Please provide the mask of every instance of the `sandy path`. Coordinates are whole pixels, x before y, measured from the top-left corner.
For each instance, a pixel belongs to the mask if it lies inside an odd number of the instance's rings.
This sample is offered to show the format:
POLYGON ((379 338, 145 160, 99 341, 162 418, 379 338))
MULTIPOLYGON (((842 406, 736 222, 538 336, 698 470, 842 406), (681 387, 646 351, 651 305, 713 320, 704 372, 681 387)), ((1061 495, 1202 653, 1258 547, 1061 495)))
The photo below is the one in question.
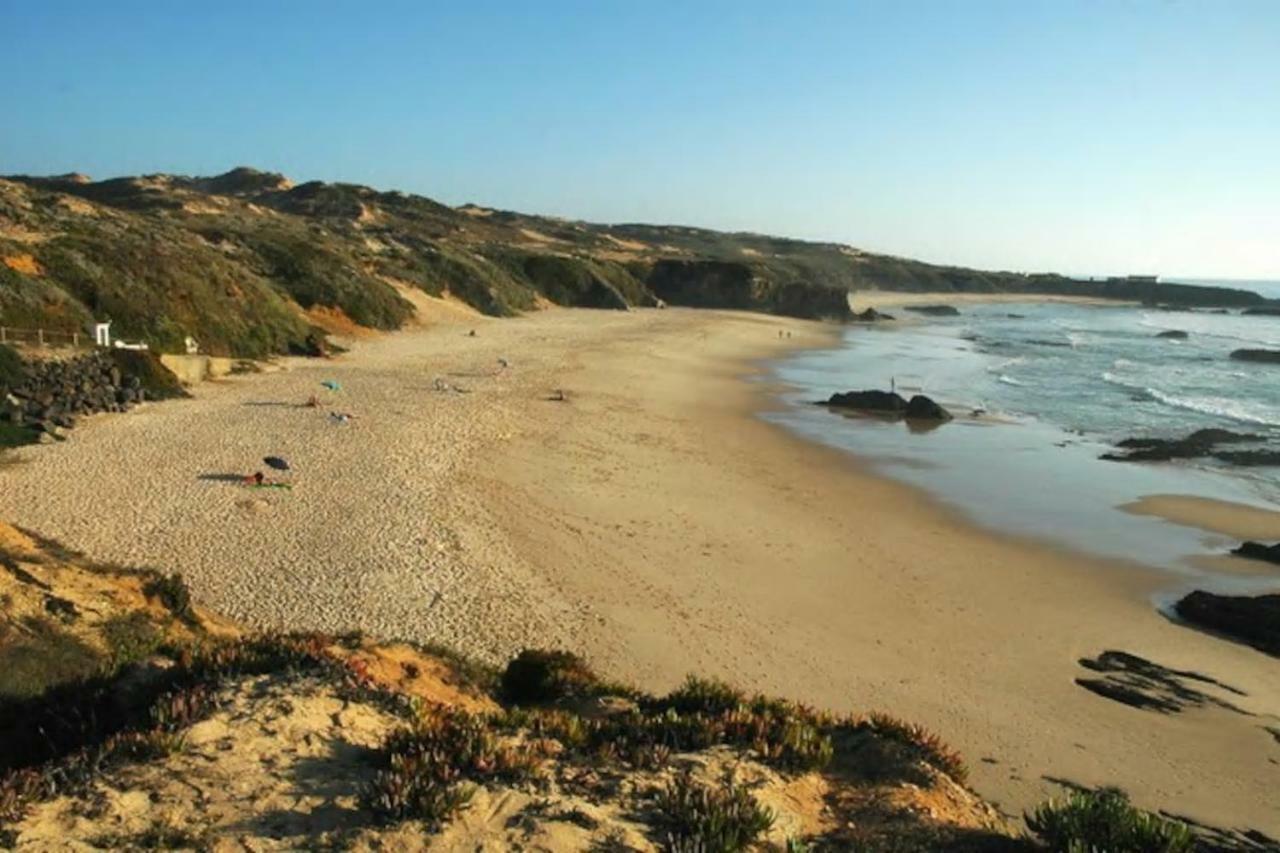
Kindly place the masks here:
POLYGON ((968 756, 977 788, 1015 813, 1055 790, 1045 776, 1125 786, 1142 802, 1223 824, 1253 826, 1280 836, 1274 793, 1280 774, 1280 741, 1263 728, 1280 710, 1280 681, 1273 658, 1165 622, 1147 603, 1160 578, 1144 570, 1070 555, 976 530, 911 490, 871 476, 838 453, 799 442, 750 415, 761 403, 763 386, 741 381, 745 358, 766 357, 785 345, 829 342, 828 328, 772 318, 672 310, 629 312, 550 311, 513 321, 475 321, 478 337, 447 324, 364 341, 334 364, 291 362, 288 371, 202 387, 193 401, 151 406, 131 416, 92 418, 63 445, 22 450, 23 463, 1 470, 0 516, 106 559, 182 569, 203 601, 233 616, 273 627, 364 628, 385 635, 444 641, 495 660, 526 644, 578 648, 609 674, 663 689, 692 669, 841 710, 882 708, 937 729, 968 756), (1209 706, 1166 716, 1101 699, 1075 685, 1078 658, 1120 648, 1168 666, 1202 671, 1248 692, 1230 699, 1254 717, 1209 706), (256 493, 199 475, 244 472, 269 452, 287 456, 298 468, 292 493, 256 493), (295 407, 327 377, 344 383, 333 405, 359 416, 350 426, 332 426, 322 412, 295 407), (466 394, 433 391, 436 376, 469 388, 466 394), (568 391, 567 403, 546 400, 553 387, 568 391))

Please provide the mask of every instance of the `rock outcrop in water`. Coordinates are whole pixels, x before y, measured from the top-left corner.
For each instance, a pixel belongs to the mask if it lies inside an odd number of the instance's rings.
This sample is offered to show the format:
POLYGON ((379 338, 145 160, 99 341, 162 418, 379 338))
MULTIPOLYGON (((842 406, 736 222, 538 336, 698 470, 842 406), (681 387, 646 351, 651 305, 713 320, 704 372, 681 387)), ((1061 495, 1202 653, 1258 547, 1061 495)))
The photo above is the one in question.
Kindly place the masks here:
POLYGON ((1186 331, 1180 330, 1167 330, 1161 332, 1156 335, 1157 338, 1172 339, 1180 340, 1189 338, 1189 335, 1186 331))
POLYGON ((1259 449, 1255 450, 1221 451, 1215 451, 1211 454, 1214 459, 1230 464, 1245 467, 1280 467, 1280 450, 1274 449, 1259 449))
MULTIPOLYGON (((1254 434, 1238 433, 1216 427, 1197 430, 1185 437, 1172 439, 1145 437, 1128 438, 1117 443, 1117 447, 1128 451, 1124 453, 1104 453, 1100 458, 1110 461, 1164 461, 1212 456, 1216 458, 1255 451, 1235 452, 1217 450, 1217 445, 1263 441, 1266 437, 1254 434)), ((1266 454, 1272 451, 1256 451, 1266 454)), ((1228 458, 1221 461, 1233 461, 1228 458)))
POLYGON ((1274 316, 1280 316, 1280 305, 1262 306, 1246 308, 1242 313, 1244 315, 1274 316))
POLYGON ((1280 543, 1269 546, 1254 541, 1246 541, 1237 548, 1232 550, 1232 554, 1246 558, 1280 564, 1280 543))
POLYGON ((1241 361, 1272 364, 1280 364, 1280 350, 1254 349, 1249 349, 1237 349, 1230 354, 1231 359, 1241 361))
POLYGON ((1280 657, 1280 595, 1244 596, 1225 596, 1198 590, 1182 598, 1174 607, 1178 615, 1189 623, 1230 637, 1271 655, 1280 657))
POLYGON ((953 419, 950 413, 932 399, 922 395, 915 395, 908 402, 905 413, 905 418, 917 420, 946 421, 953 419))
POLYGON ((954 307, 949 305, 916 305, 914 306, 904 306, 906 310, 916 313, 931 316, 960 316, 960 311, 954 307))
POLYGON ((870 307, 859 313, 853 314, 852 319, 857 322, 868 322, 891 321, 895 319, 892 315, 877 311, 875 308, 870 307))
POLYGON ((915 395, 909 400, 896 393, 872 389, 833 394, 827 401, 817 401, 821 405, 870 413, 904 417, 913 420, 943 421, 952 420, 951 414, 936 402, 924 395, 915 395))

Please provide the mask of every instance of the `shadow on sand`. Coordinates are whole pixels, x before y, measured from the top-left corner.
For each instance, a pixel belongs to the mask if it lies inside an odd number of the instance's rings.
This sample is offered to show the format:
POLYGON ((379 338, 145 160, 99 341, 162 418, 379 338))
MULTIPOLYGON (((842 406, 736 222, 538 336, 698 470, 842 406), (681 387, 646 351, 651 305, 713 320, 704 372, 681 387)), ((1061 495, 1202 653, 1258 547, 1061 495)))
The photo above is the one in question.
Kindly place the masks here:
POLYGON ((238 484, 243 483, 246 475, 233 473, 208 473, 199 475, 197 479, 201 481, 212 482, 233 483, 238 484))

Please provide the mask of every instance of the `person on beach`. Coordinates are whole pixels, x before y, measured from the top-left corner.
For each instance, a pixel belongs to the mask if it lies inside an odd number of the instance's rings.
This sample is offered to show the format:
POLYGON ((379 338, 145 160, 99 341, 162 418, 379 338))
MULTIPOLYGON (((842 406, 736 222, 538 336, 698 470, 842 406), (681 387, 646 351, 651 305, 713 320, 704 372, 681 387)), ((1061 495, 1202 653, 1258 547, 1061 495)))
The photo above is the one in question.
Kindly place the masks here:
POLYGON ((245 477, 245 483, 249 485, 262 486, 265 481, 265 476, 261 471, 257 471, 253 474, 245 477))

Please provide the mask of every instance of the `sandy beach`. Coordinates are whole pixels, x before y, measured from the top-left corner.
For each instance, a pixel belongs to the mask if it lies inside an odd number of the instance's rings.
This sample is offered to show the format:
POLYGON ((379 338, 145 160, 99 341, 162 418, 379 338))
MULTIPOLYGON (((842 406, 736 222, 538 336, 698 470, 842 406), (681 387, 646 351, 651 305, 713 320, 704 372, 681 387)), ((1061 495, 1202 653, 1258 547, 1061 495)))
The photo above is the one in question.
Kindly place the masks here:
POLYGON ((334 362, 287 361, 283 370, 201 385, 191 400, 148 406, 132 415, 89 418, 64 444, 23 449, 1 473, 0 517, 105 560, 182 571, 200 600, 232 617, 270 628, 363 629, 390 637, 441 641, 497 662, 525 644, 582 651, 603 674, 662 690, 692 671, 842 711, 880 709, 927 725, 967 755, 976 789, 1014 815, 1060 789, 1052 779, 1126 787, 1140 805, 1280 836, 1274 792, 1280 764, 1280 686, 1274 658, 1168 622, 1150 604, 1169 578, 1134 565, 1106 562, 982 531, 914 490, 872 475, 852 457, 803 442, 753 416, 771 400, 754 364, 794 346, 823 346, 834 339, 832 327, 773 317, 683 310, 612 312, 551 310, 512 320, 491 321, 422 297, 420 327, 353 341, 351 352, 334 362), (1206 697, 1176 714, 1142 710, 1089 693, 1073 679, 1098 676, 1077 663, 1108 650, 1125 650, 1172 669, 1200 672, 1240 691, 1169 677, 1206 697), (293 490, 253 490, 231 481, 271 453, 291 460, 293 490), (313 393, 326 395, 319 410, 300 406, 313 393), (329 410, 355 415, 348 424, 330 421, 329 410))
POLYGON ((850 293, 850 305, 852 310, 859 313, 871 308, 879 310, 912 306, 933 305, 1015 304, 1032 302, 1089 305, 1129 305, 1138 303, 1089 297, 1045 294, 1001 293, 911 292, 872 290, 863 290, 850 293))

